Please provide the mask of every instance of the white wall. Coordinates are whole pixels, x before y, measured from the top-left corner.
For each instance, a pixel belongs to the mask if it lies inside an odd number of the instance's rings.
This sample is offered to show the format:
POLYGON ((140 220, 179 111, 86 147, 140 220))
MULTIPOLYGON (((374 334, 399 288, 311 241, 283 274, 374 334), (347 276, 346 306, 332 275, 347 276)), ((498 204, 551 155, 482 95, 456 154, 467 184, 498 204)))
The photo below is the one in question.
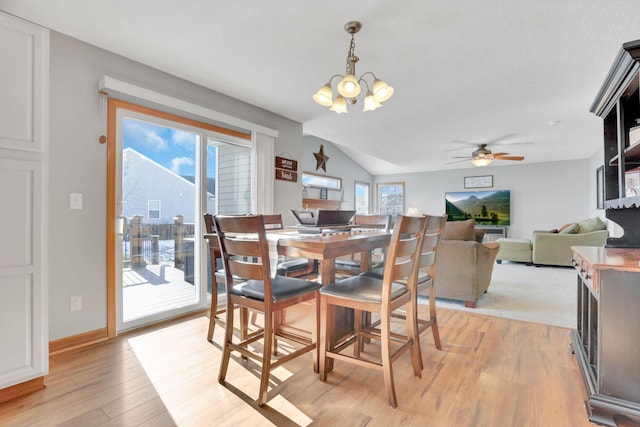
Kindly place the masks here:
POLYGON ((405 209, 416 207, 423 213, 444 214, 445 207, 444 192, 464 190, 464 176, 493 175, 494 190, 511 190, 511 225, 508 229, 508 236, 516 238, 531 238, 532 231, 557 228, 566 223, 579 221, 595 215, 595 168, 591 171, 590 160, 576 160, 547 163, 521 164, 445 171, 375 176, 375 182, 393 182, 404 181, 406 194, 405 209))
MULTIPOLYGON (((342 209, 354 209, 355 203, 355 181, 362 181, 372 183, 373 178, 372 175, 342 152, 339 147, 328 141, 312 136, 304 135, 303 163, 302 170, 313 173, 341 178, 344 191, 342 193, 337 191, 328 191, 328 199, 333 200, 339 200, 343 197, 342 209), (326 172, 321 168, 316 171, 316 160, 314 154, 318 152, 322 144, 324 147, 324 154, 330 158, 326 164, 326 172)), ((320 189, 308 188, 308 197, 313 198, 319 198, 320 189)), ((301 198, 302 188, 300 185, 299 190, 301 198)))
MULTIPOLYGON (((101 110, 97 91, 99 79, 106 75, 232 116, 279 131, 275 153, 288 152, 288 157, 302 162, 302 125, 262 109, 244 103, 52 31, 50 68, 51 72, 50 179, 50 287, 50 336, 52 340, 106 327, 107 316, 106 251, 106 145, 98 144, 98 136, 104 132, 104 114, 101 110), (83 193, 84 208, 80 210, 69 210, 69 193, 83 193), (69 311, 70 295, 83 295, 83 310, 74 312, 69 311)), ((291 191, 297 185, 278 180, 275 184, 276 205, 289 207, 300 205, 300 191, 291 191)))

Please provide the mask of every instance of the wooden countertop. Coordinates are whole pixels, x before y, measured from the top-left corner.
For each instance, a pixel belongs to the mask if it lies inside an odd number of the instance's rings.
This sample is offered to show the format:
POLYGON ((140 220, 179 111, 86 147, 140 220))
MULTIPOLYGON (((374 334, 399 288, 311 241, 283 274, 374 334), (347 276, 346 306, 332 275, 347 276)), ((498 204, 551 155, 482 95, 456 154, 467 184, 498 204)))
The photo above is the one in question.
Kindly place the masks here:
POLYGON ((582 246, 573 246, 572 249, 575 253, 585 259, 593 268, 600 269, 609 269, 614 268, 620 270, 640 272, 640 249, 632 248, 613 248, 582 246))

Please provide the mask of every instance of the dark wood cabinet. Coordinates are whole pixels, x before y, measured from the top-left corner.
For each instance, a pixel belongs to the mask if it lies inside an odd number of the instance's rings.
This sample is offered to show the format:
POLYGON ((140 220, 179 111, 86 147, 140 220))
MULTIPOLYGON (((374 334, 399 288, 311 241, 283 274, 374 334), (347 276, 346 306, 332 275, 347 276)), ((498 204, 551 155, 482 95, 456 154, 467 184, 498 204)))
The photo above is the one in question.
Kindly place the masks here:
POLYGON ((571 332, 571 347, 576 356, 583 378, 588 398, 586 404, 589 420, 597 423, 614 426, 613 416, 620 413, 640 418, 640 311, 638 306, 640 302, 640 249, 589 247, 574 247, 573 263, 577 271, 577 329, 571 332))
POLYGON ((627 188, 626 179, 628 172, 640 166, 640 138, 637 137, 638 128, 635 133, 631 131, 640 125, 640 40, 624 43, 591 107, 591 111, 603 119, 604 137, 604 192, 606 216, 623 228, 624 234, 620 237, 609 237, 606 247, 640 247, 640 195, 635 195, 627 188))

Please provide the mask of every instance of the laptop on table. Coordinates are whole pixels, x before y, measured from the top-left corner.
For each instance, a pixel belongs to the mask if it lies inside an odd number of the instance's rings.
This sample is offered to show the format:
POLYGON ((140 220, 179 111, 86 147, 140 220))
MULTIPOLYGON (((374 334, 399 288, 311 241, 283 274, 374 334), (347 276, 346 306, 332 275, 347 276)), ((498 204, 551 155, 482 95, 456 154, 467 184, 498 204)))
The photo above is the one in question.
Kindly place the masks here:
POLYGON ((323 209, 309 210, 301 210, 291 209, 290 211, 298 223, 298 229, 300 232, 319 233, 325 231, 335 230, 346 231, 350 230, 350 222, 356 211, 354 210, 327 210, 323 209))

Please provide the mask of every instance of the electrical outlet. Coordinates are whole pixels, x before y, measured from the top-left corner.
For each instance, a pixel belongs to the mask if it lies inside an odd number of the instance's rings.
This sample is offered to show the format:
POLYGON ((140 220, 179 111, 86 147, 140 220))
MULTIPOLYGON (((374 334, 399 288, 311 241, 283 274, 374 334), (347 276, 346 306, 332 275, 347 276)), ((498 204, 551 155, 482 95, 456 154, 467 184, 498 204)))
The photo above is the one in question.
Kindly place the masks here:
POLYGON ((82 308, 82 295, 76 295, 70 297, 70 311, 80 311, 82 308))

